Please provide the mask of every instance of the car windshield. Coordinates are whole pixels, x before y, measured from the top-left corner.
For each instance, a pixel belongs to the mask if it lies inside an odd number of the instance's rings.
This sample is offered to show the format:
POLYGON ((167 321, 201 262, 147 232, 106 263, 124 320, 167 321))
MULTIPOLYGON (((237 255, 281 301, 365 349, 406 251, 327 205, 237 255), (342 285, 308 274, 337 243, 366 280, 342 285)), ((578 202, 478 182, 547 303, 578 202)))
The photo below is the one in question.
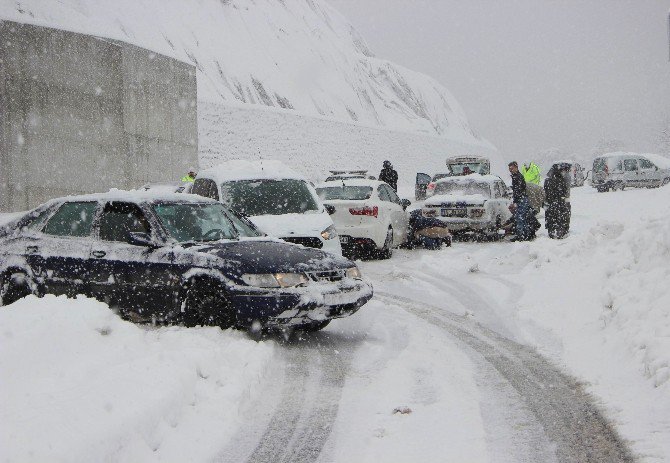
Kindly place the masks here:
POLYGON ((373 188, 369 186, 351 186, 342 185, 338 186, 317 188, 317 193, 321 200, 365 200, 370 198, 373 190, 373 188))
POLYGON ((261 236, 261 234, 252 229, 238 219, 232 214, 228 214, 224 206, 216 203, 161 203, 153 205, 153 208, 162 223, 172 237, 181 243, 214 241, 222 239, 235 239, 241 236, 246 237, 261 236))
POLYGON ((292 179, 276 180, 249 180, 224 182, 221 186, 221 201, 228 206, 247 216, 280 215, 294 213, 304 213, 310 211, 318 211, 319 207, 316 200, 305 181, 292 179))
POLYGON ((435 188, 434 195, 441 195, 447 194, 458 195, 472 195, 479 194, 490 198, 490 189, 489 184, 478 182, 464 182, 442 181, 437 184, 435 188))

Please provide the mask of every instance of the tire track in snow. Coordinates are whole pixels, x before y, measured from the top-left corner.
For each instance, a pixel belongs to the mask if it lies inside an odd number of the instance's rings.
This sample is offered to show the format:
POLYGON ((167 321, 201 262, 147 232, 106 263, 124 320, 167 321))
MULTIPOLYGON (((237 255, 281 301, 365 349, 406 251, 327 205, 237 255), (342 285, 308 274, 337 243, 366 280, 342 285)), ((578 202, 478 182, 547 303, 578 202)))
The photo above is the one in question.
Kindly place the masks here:
MULTIPOLYGON (((555 447, 554 453, 557 461, 573 463, 633 462, 634 458, 623 441, 578 381, 566 375, 530 348, 513 342, 478 324, 438 307, 403 297, 377 291, 376 296, 390 303, 394 303, 405 310, 448 332, 461 343, 478 366, 490 370, 483 375, 490 377, 492 372, 518 394, 529 411, 541 425, 547 438, 555 447)), ((541 455, 528 455, 528 461, 547 461, 546 448, 530 448, 541 455)), ((518 436, 519 441, 524 441, 523 436, 518 436)))
POLYGON ((303 335, 302 340, 281 345, 283 361, 286 365, 284 381, 280 395, 273 400, 276 407, 270 418, 249 421, 231 441, 230 447, 223 452, 217 461, 228 462, 268 463, 313 462, 319 458, 320 453, 329 437, 337 415, 342 390, 355 349, 362 338, 345 337, 329 331, 303 335))

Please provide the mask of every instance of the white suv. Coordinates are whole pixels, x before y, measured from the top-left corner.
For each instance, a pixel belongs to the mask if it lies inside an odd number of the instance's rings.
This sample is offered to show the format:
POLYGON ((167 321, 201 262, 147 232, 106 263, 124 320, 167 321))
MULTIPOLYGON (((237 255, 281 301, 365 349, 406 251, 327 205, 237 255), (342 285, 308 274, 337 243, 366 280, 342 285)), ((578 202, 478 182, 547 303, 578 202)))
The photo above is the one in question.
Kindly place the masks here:
POLYGON ((313 188, 304 177, 278 161, 268 160, 257 161, 233 160, 199 172, 192 188, 191 192, 220 201, 245 216, 262 231, 271 236, 277 237, 289 242, 323 250, 338 255, 342 254, 341 245, 332 220, 313 188))

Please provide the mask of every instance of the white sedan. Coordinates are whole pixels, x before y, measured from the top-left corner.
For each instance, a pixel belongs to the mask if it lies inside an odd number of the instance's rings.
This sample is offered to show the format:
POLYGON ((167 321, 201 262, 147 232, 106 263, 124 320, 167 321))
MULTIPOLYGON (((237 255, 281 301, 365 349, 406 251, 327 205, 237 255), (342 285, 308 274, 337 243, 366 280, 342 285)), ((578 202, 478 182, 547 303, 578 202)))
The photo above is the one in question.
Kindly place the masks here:
POLYGON ((509 219, 512 215, 509 209, 511 202, 506 186, 499 176, 472 174, 471 175, 442 178, 436 182, 433 195, 425 201, 422 211, 423 216, 437 218, 448 224, 449 230, 453 233, 481 233, 494 236, 503 223, 509 219))
POLYGON ((350 255, 378 256, 382 258, 391 258, 392 249, 403 244, 407 241, 409 218, 406 208, 411 203, 407 200, 401 200, 393 189, 384 182, 367 179, 350 179, 324 182, 316 187, 317 193, 329 212, 337 230, 344 253, 350 255))

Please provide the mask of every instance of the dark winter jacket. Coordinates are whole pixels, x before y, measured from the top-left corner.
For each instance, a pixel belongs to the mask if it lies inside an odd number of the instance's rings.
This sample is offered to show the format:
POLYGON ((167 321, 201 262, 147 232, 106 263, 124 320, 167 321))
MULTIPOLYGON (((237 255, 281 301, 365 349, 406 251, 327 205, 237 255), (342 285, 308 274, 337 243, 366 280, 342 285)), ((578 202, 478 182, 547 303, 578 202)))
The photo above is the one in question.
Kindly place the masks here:
POLYGON ((523 176, 520 172, 518 172, 511 175, 512 179, 513 201, 517 205, 522 199, 522 198, 527 196, 526 187, 526 182, 523 176))
POLYGON ((384 182, 391 186, 396 192, 397 190, 398 173, 392 168, 383 168, 380 173, 379 180, 384 182))
POLYGON ((569 186, 566 181, 564 176, 559 172, 552 169, 549 174, 544 183, 545 197, 546 202, 550 204, 562 201, 569 197, 569 186))

